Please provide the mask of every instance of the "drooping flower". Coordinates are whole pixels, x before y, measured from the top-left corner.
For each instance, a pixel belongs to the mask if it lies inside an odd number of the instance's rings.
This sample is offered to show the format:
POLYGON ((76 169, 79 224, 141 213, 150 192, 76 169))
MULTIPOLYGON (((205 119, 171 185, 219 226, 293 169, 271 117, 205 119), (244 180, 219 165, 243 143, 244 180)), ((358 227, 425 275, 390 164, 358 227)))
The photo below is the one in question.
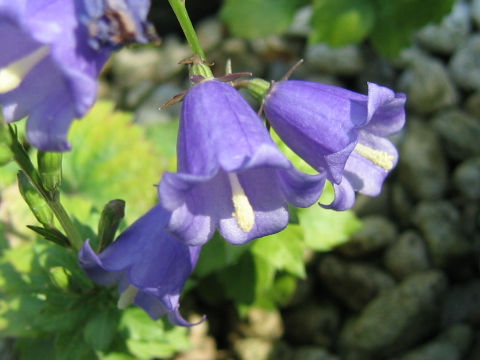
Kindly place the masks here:
POLYGON ((287 202, 299 207, 308 207, 317 201, 323 189, 325 179, 323 175, 307 175, 297 170, 275 145, 262 121, 240 94, 230 85, 214 80, 206 80, 192 87, 183 100, 177 149, 178 173, 165 173, 160 184, 159 191, 162 203, 172 214, 168 229, 189 244, 196 245, 205 244, 217 229, 226 240, 234 244, 244 243, 255 238, 278 232, 288 225, 287 202))
POLYGON ((394 145, 384 137, 399 131, 403 127, 405 120, 404 106, 406 99, 405 95, 373 83, 368 83, 368 95, 359 94, 339 87, 306 81, 281 81, 273 85, 265 99, 264 107, 266 116, 274 129, 288 146, 318 171, 325 171, 328 179, 334 184, 335 200, 325 207, 343 211, 353 206, 355 198, 355 191, 372 196, 379 195, 384 180, 390 171, 397 164, 398 154, 394 145))
POLYGON ((181 315, 179 311, 179 298, 185 283, 195 267, 201 250, 201 246, 188 246, 174 238, 171 234, 164 230, 170 218, 170 213, 163 209, 161 205, 157 205, 123 232, 116 241, 111 244, 99 254, 95 253, 87 240, 79 253, 79 262, 81 266, 92 280, 101 285, 109 285, 117 283, 120 296, 117 304, 120 309, 134 303, 144 309, 153 320, 166 315, 173 324, 184 326, 192 326, 181 315))
POLYGON ((3 114, 8 123, 28 116, 27 129, 27 138, 32 145, 44 151, 66 151, 71 148, 65 137, 74 118, 82 117, 94 103, 97 91, 97 78, 113 48, 126 40, 142 40, 140 24, 145 21, 147 4, 145 0, 139 1, 139 6, 118 6, 123 0, 0 0, 0 47, 2 51, 0 55, 0 103, 3 107, 3 114), (92 9, 104 11, 103 16, 92 9))

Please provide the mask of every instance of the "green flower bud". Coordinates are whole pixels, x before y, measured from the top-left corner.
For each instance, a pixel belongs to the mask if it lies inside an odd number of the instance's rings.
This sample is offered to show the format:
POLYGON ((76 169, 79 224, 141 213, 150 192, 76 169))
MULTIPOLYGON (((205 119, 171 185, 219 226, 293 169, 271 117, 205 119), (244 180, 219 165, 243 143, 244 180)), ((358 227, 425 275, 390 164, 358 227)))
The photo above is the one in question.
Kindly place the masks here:
POLYGON ((256 78, 249 81, 248 82, 247 89, 252 96, 253 97, 261 103, 266 96, 267 95, 271 85, 270 83, 264 80, 259 78, 256 78))
POLYGON ((19 189, 22 196, 36 218, 44 227, 49 228, 53 228, 53 213, 47 203, 40 194, 30 181, 23 171, 19 171, 17 175, 19 189))
POLYGON ((39 174, 41 178, 44 188, 48 191, 52 191, 56 189, 60 184, 62 179, 62 153, 44 152, 38 151, 37 155, 37 159, 39 174))
POLYGON ((111 201, 107 203, 102 211, 101 216, 98 227, 98 252, 102 251, 105 248, 111 243, 113 242, 115 234, 121 221, 124 217, 125 201, 117 199, 111 201))

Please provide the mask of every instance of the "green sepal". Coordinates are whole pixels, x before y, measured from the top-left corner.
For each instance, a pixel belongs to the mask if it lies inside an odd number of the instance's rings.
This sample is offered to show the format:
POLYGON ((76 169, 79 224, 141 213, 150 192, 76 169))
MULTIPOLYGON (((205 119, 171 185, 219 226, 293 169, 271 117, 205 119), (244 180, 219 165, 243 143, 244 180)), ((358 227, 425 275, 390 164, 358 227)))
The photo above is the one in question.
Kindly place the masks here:
POLYGON ((203 63, 195 63, 191 66, 190 73, 192 75, 199 75, 206 79, 211 79, 213 78, 213 74, 209 66, 203 63))
POLYGON ((37 155, 37 159, 38 169, 41 179, 42 183, 44 187, 47 191, 53 191, 57 189, 61 182, 62 178, 62 153, 46 152, 38 151, 37 155))
POLYGON ((48 229, 32 225, 27 225, 28 228, 42 236, 45 239, 64 247, 69 247, 70 245, 67 237, 60 232, 59 230, 52 228, 48 229))
POLYGON ((33 185, 23 171, 18 171, 17 176, 18 184, 20 192, 23 198, 36 218, 44 227, 49 228, 53 228, 53 213, 45 200, 33 185))
POLYGON ((111 243, 113 242, 116 232, 120 223, 124 216, 125 204, 125 200, 115 199, 107 203, 103 209, 101 215, 98 227, 98 252, 100 252, 105 248, 111 243))
POLYGON ((271 85, 272 84, 267 81, 259 78, 255 78, 253 79, 248 81, 247 89, 248 91, 251 95, 253 97, 260 102, 262 102, 267 95, 270 89, 271 85))

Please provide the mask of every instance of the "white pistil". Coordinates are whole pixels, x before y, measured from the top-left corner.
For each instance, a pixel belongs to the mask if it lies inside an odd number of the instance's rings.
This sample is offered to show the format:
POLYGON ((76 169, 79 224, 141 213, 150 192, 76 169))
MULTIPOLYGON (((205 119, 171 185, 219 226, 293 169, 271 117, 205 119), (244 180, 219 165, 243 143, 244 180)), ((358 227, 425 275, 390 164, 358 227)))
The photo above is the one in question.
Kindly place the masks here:
POLYGON ((121 310, 125 309, 127 307, 133 303, 137 294, 139 290, 139 289, 131 285, 129 285, 127 289, 123 292, 121 293, 117 303, 117 308, 121 310))
POLYGON ((43 46, 25 56, 11 63, 5 67, 0 69, 0 94, 8 92, 13 90, 17 88, 21 83, 26 75, 30 72, 32 68, 47 56, 49 52, 49 46, 43 46))
POLYGON ((234 213, 232 214, 236 219, 239 226, 243 231, 247 233, 252 229, 255 222, 255 214, 247 196, 246 195, 240 183, 237 175, 233 173, 228 173, 229 180, 232 190, 232 200, 234 208, 234 213))
POLYGON ((386 170, 391 170, 394 166, 394 156, 380 150, 374 149, 370 147, 360 143, 358 143, 355 148, 355 151, 378 166, 386 170))

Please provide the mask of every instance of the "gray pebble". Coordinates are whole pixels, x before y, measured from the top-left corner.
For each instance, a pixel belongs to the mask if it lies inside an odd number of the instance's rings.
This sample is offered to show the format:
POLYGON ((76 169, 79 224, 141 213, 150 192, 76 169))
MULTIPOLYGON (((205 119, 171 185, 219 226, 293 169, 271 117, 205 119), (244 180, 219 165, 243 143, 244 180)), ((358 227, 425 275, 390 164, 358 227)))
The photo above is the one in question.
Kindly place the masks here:
POLYGON ((391 288, 395 285, 394 279, 389 275, 375 266, 365 263, 344 261, 330 254, 321 260, 318 269, 318 273, 323 283, 329 288, 332 293, 351 309, 357 311, 361 310, 366 304, 381 293, 391 288))
POLYGON ((340 48, 332 48, 324 44, 315 44, 307 47, 305 55, 305 64, 311 69, 315 71, 319 71, 331 74, 342 75, 354 75, 363 71, 365 64, 363 57, 360 50, 357 46, 351 45, 340 48))
POLYGON ((438 271, 428 271, 421 273, 415 274, 407 278, 396 287, 380 295, 375 299, 362 311, 358 317, 350 321, 343 329, 341 339, 341 351, 347 353, 372 354, 383 359, 408 348, 431 334, 435 329, 441 302, 446 290, 447 284, 445 275, 438 271))
POLYGON ((465 260, 470 254, 472 247, 470 243, 466 241, 459 227, 460 221, 460 215, 457 209, 451 204, 445 201, 431 201, 429 202, 421 202, 418 206, 413 216, 415 223, 421 231, 426 242, 434 265, 444 268, 455 267, 460 264, 466 265, 465 260))
POLYGON ((461 43, 466 39, 470 31, 471 26, 470 15, 470 6, 464 2, 458 1, 453 8, 452 12, 444 18, 440 24, 430 24, 420 30, 416 37, 422 46, 434 52, 449 54, 453 52, 457 47, 461 43))
POLYGON ((394 242, 397 232, 394 224, 382 216, 376 215, 362 218, 362 228, 358 231, 352 234, 348 242, 336 248, 342 255, 353 257, 359 257, 379 250, 394 242))
POLYGON ((467 90, 480 90, 480 35, 475 35, 471 37, 464 43, 460 46, 451 59, 449 65, 449 69, 453 79, 458 86, 467 90))
POLYGON ((325 347, 331 346, 334 342, 339 330, 340 324, 340 314, 339 310, 334 304, 325 302, 311 303, 289 312, 285 316, 285 322, 286 338, 296 344, 302 344, 309 345, 313 344, 325 347))
POLYGON ((451 110, 442 113, 436 116, 433 121, 433 126, 436 131, 444 142, 444 147, 451 158, 458 160, 460 160, 475 156, 480 154, 480 148, 479 144, 480 134, 480 121, 474 117, 460 110, 451 110))
POLYGON ((476 200, 480 199, 480 157, 476 157, 463 162, 455 169, 453 178, 456 189, 466 198, 472 200, 476 200))
POLYGON ((399 173, 399 177, 406 192, 416 199, 437 199, 442 197, 446 189, 447 183, 447 167, 438 136, 430 128, 425 125, 415 121, 411 121, 408 125, 404 142, 400 145, 399 173))
POLYGON ((410 108, 421 114, 427 114, 458 103, 458 94, 451 80, 445 67, 442 62, 415 50, 405 51, 403 55, 408 66, 401 75, 398 82, 398 88, 402 91, 406 92, 408 96, 407 105, 410 108))
POLYGON ((468 283, 455 285, 451 287, 445 301, 442 312, 442 325, 446 327, 459 322, 468 322, 478 326, 480 323, 480 280, 474 280, 468 283))
POLYGON ((399 239, 388 247, 384 254, 384 262, 385 266, 396 278, 401 279, 418 272, 426 270, 430 267, 430 262, 428 256, 427 248, 425 243, 417 233, 413 231, 407 231, 400 236, 399 239))

